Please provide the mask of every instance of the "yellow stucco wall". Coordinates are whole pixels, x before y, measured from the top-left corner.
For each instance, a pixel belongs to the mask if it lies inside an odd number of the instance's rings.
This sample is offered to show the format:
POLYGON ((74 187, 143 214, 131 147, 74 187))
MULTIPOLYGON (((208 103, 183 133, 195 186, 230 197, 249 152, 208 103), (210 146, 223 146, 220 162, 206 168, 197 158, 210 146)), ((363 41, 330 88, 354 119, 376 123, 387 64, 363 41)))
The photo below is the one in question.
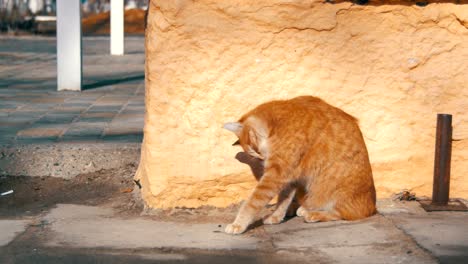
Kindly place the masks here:
POLYGON ((451 197, 468 197, 468 4, 441 3, 420 7, 414 5, 376 3, 365 6, 353 5, 349 2, 327 4, 320 1, 281 0, 259 1, 224 0, 176 1, 153 1, 150 5, 146 42, 147 59, 146 66, 146 112, 141 164, 135 177, 141 180, 143 197, 148 206, 160 208, 173 207, 197 207, 203 205, 226 206, 244 199, 255 183, 249 167, 234 158, 240 148, 231 146, 235 139, 232 133, 221 129, 224 122, 237 120, 244 112, 265 101, 305 95, 318 96, 358 118, 369 150, 378 197, 386 197, 405 188, 413 188, 417 195, 431 195, 432 187, 436 115, 440 112, 453 114, 454 138, 465 139, 453 143, 451 197))

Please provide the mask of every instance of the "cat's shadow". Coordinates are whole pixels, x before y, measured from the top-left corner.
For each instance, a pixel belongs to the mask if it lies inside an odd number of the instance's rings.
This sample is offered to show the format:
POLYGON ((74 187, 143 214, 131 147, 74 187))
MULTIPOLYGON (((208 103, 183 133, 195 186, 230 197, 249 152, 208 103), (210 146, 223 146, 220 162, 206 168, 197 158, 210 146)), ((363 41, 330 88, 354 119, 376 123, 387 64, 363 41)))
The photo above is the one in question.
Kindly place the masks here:
POLYGON ((251 156, 245 152, 240 152, 236 154, 235 158, 240 162, 248 165, 250 168, 257 181, 259 181, 262 176, 264 173, 264 169, 263 160, 256 158, 251 156))

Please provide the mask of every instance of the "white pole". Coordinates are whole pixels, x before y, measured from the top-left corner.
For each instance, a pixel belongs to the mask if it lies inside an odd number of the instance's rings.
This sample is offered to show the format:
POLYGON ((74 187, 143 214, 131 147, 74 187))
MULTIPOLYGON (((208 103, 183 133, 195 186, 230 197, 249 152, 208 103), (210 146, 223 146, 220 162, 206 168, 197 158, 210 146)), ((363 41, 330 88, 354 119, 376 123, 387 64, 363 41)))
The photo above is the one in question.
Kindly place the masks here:
POLYGON ((110 31, 111 37, 111 45, 110 49, 111 51, 111 55, 124 55, 124 0, 111 0, 111 8, 110 24, 111 33, 110 31))
POLYGON ((57 22, 56 28, 57 40, 57 82, 59 91, 66 90, 80 91, 82 84, 82 43, 81 20, 81 0, 57 0, 56 4, 57 22))

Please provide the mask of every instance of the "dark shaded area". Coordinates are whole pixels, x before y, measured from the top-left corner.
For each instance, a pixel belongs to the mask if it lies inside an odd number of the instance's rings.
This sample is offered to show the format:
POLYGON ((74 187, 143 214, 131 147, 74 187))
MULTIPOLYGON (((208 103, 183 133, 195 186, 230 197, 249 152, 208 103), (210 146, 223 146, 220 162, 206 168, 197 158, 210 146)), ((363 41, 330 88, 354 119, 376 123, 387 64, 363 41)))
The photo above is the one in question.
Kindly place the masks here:
POLYGON ((51 37, 52 38, 42 38, 38 39, 34 38, 27 38, 21 39, 21 45, 18 45, 18 39, 14 38, 4 38, 0 39, 0 53, 19 52, 31 52, 56 54, 56 39, 51 37))
POLYGON ((103 137, 102 138, 103 141, 113 141, 123 143, 121 142, 130 143, 141 143, 143 139, 143 132, 140 132, 136 133, 118 134, 106 135, 103 137))
POLYGON ((430 200, 428 200, 418 199, 418 201, 421 205, 424 210, 428 212, 437 211, 468 211, 468 207, 461 201, 458 199, 451 199, 446 203, 448 204, 437 204, 430 200))
POLYGON ((52 207, 59 203, 70 203, 92 205, 97 205, 111 201, 115 206, 137 207, 133 200, 131 191, 134 187, 133 176, 136 169, 136 165, 128 165, 127 167, 116 169, 106 170, 102 170, 92 173, 81 174, 71 179, 67 179, 52 177, 5 176, 0 177, 0 193, 13 190, 12 194, 0 196, 0 216, 5 217, 15 217, 35 215, 48 210, 52 207))
POLYGON ((143 74, 138 74, 140 75, 127 76, 119 78, 117 78, 101 80, 83 85, 82 90, 87 90, 104 86, 114 85, 117 84, 127 82, 139 80, 143 80, 146 76, 143 74))
POLYGON ((264 170, 263 161, 257 158, 251 156, 244 152, 240 152, 236 154, 235 158, 240 162, 248 165, 250 168, 257 181, 261 178, 264 172, 264 170))
MULTIPOLYGON (((42 96, 61 96, 69 94, 73 94, 77 95, 80 93, 76 91, 57 91, 57 84, 56 75, 52 78, 22 79, 16 78, 12 76, 6 76, 2 79, 0 79, 0 98, 5 97, 14 92, 23 92, 31 95, 23 95, 21 99, 38 99, 35 95, 42 96), (25 98, 32 95, 33 97, 25 98)), ((102 76, 91 75, 87 76, 83 76, 82 92, 86 90, 94 90, 98 92, 112 90, 118 90, 124 93, 128 90, 127 94, 132 94, 133 90, 129 89, 129 87, 113 87, 110 85, 123 84, 134 84, 138 87, 139 82, 145 79, 145 73, 134 72, 126 75, 121 74, 102 76), (102 88, 98 90, 95 88, 102 88)), ((1 101, 0 104, 6 103, 5 101, 1 101)), ((9 98, 5 98, 7 101, 9 98)))
POLYGON ((15 141, 12 137, 7 145, 22 144, 42 144, 65 143, 79 143, 106 142, 131 143, 141 143, 143 139, 143 132, 133 133, 112 134, 110 135, 101 136, 100 133, 93 133, 93 131, 86 131, 84 132, 79 132, 75 134, 67 134, 62 137, 50 136, 28 137, 17 137, 15 141))
POLYGON ((256 251, 217 251, 195 250, 174 250, 154 249, 122 250, 110 249, 79 249, 57 248, 37 248, 32 245, 22 245, 16 243, 6 248, 0 250, 0 263, 46 263, 50 264, 59 263, 117 263, 140 263, 144 264, 149 263, 187 263, 202 264, 221 263, 225 264, 252 263, 306 263, 297 259, 290 259, 274 254, 256 251))
MULTIPOLYGON (((22 53, 26 52, 56 54, 56 39, 54 35, 49 37, 36 37, 14 38, 0 38, 0 58, 2 59, 5 54, 14 52, 18 53, 22 53)), ((83 54, 87 55, 110 54, 110 45, 108 45, 109 39, 108 37, 95 37, 91 38, 83 38, 83 54)), ((129 37, 125 36, 125 54, 140 54, 144 53, 144 37, 134 36, 129 37), (137 46, 134 44, 136 40, 141 40, 141 45, 137 46), (129 45, 130 41, 134 45, 129 45)))
POLYGON ((444 251, 457 252, 457 254, 454 254, 450 256, 446 255, 437 256, 441 264, 464 264, 468 263, 468 256, 467 258, 468 252, 468 245, 451 245, 449 246, 441 246, 441 247, 444 251))

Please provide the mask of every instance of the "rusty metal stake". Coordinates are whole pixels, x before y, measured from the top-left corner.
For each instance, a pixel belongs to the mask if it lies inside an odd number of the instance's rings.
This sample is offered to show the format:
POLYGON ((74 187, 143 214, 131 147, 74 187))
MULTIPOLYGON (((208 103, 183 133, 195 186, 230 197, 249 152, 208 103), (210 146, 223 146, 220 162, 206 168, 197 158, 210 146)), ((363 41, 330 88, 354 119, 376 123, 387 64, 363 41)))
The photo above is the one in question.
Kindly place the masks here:
POLYGON ((450 177, 451 158, 452 138, 452 115, 448 114, 437 114, 437 123, 434 167, 433 190, 432 201, 420 201, 423 208, 427 211, 465 211, 468 209, 465 204, 458 200, 449 201, 450 177))
POLYGON ((437 124, 435 149, 434 172, 432 204, 437 205, 447 205, 449 200, 450 178, 451 157, 452 139, 452 115, 446 114, 437 114, 437 124))

